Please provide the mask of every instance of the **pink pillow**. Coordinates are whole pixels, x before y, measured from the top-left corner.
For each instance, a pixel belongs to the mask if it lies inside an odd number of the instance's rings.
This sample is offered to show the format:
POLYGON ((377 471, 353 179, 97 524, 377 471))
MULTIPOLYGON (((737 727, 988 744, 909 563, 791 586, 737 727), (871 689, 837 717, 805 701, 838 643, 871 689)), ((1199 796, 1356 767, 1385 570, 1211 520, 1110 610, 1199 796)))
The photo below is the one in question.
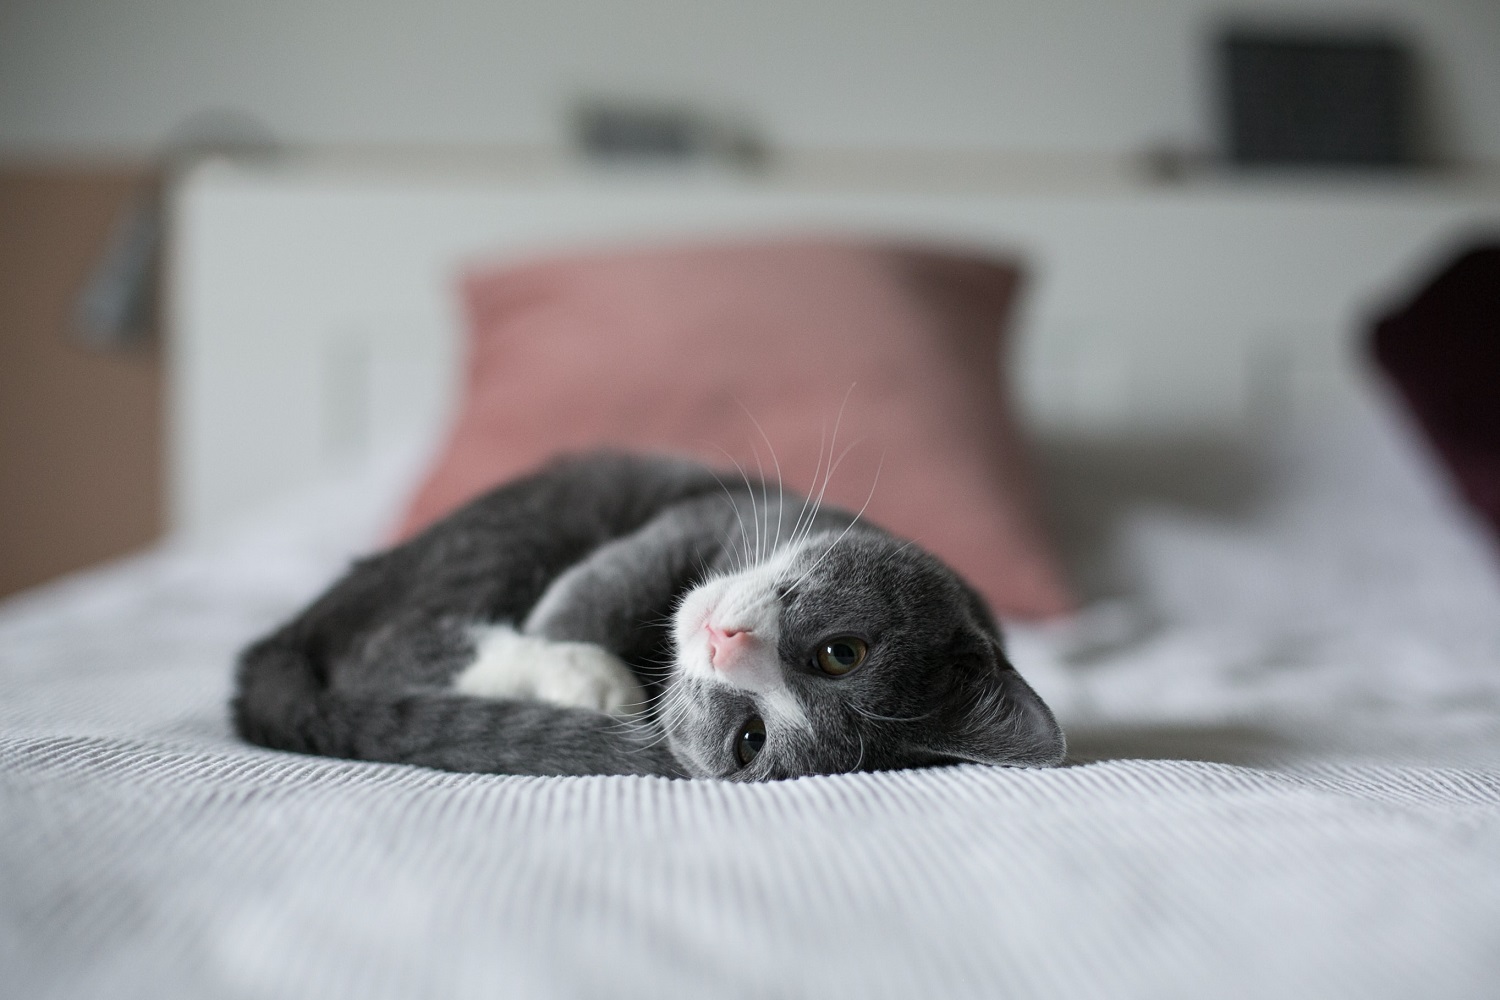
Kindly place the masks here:
POLYGON ((815 490, 815 472, 848 448, 827 487, 826 502, 865 513, 865 517, 937 553, 981 591, 1000 616, 1044 617, 1073 606, 1039 525, 1027 463, 1002 384, 999 359, 1004 324, 1020 280, 1016 266, 932 250, 873 242, 797 239, 604 253, 471 274, 465 283, 470 329, 467 391, 451 437, 407 513, 399 533, 405 538, 502 480, 529 470, 556 453, 604 446, 690 454, 718 467, 774 476, 769 439, 788 489, 815 490))

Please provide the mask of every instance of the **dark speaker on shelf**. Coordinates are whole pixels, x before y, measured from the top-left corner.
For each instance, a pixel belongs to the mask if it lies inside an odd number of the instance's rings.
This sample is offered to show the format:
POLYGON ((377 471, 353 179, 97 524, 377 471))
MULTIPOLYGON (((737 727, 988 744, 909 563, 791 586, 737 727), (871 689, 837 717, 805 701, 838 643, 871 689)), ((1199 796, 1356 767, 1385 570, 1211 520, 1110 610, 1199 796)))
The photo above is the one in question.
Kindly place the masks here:
POLYGON ((1221 33, 1218 45, 1227 151, 1232 163, 1249 166, 1311 166, 1400 167, 1414 163, 1412 55, 1405 41, 1391 33, 1276 30, 1235 26, 1221 33))

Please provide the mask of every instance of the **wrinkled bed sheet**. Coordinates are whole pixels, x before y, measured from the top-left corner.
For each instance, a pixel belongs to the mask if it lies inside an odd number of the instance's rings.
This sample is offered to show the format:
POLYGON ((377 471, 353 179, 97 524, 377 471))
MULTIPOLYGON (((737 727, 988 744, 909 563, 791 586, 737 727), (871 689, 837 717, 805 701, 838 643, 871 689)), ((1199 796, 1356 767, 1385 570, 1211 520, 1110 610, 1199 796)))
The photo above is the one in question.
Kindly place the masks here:
POLYGON ((460 775, 274 753, 236 743, 225 721, 230 665, 236 647, 296 608, 387 525, 414 463, 397 455, 319 486, 211 548, 180 543, 0 605, 0 993, 21 997, 915 997, 1493 996, 1500 992, 1500 577, 1488 542, 1458 512, 1406 433, 1369 400, 1335 416, 1228 444, 1056 442, 1047 451, 1056 509, 1089 604, 1074 621, 1011 631, 1011 655, 1060 714, 1076 763, 1050 772, 975 768, 817 778, 757 787, 628 778, 545 779, 460 775))

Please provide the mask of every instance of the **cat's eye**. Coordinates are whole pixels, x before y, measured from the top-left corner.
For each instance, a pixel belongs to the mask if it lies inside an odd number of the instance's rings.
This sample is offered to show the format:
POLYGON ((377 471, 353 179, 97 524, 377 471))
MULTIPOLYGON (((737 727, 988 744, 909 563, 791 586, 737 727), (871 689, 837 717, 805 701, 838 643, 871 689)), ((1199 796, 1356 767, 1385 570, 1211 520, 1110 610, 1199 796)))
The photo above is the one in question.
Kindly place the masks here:
POLYGON ((735 750, 737 758, 741 766, 747 766, 763 749, 767 738, 765 724, 759 717, 750 717, 742 727, 736 739, 735 750))
POLYGON ((841 676, 850 672, 862 664, 868 655, 868 645, 862 640, 853 636, 839 636, 827 640, 818 647, 815 658, 818 668, 828 675, 841 676))

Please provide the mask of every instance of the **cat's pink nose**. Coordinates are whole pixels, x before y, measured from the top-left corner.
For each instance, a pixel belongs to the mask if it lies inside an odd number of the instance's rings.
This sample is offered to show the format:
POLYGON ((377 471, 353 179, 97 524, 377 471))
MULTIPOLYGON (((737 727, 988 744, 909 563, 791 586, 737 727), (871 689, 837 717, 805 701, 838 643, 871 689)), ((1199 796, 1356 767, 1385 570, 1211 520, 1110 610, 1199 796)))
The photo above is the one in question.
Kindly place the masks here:
POLYGON ((752 633, 748 630, 720 628, 711 624, 705 624, 710 648, 710 659, 714 666, 721 668, 727 667, 732 659, 752 641, 752 633))

